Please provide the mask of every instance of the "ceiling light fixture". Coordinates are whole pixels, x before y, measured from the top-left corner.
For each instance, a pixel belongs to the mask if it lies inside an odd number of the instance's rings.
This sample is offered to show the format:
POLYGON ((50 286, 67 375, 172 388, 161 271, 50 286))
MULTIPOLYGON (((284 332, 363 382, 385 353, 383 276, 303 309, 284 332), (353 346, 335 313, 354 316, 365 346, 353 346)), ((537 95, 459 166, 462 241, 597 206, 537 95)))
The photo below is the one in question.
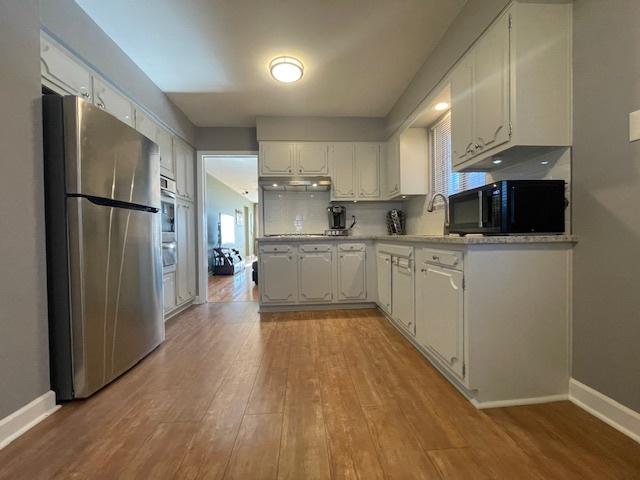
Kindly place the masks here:
POLYGON ((434 108, 437 111, 443 111, 449 108, 449 104, 446 102, 440 102, 436 104, 434 108))
POLYGON ((549 163, 549 161, 541 161, 540 163, 543 165, 548 165, 549 163))
POLYGON ((286 83, 291 83, 297 81, 303 76, 304 66, 297 58, 283 56, 282 57, 278 57, 272 60, 269 66, 271 74, 276 80, 286 83))
POLYGON ((491 162, 496 165, 503 163, 502 162, 502 160, 500 159, 495 159, 491 162))
POLYGON ((271 186, 276 187, 278 187, 278 185, 279 184, 275 183, 271 186))

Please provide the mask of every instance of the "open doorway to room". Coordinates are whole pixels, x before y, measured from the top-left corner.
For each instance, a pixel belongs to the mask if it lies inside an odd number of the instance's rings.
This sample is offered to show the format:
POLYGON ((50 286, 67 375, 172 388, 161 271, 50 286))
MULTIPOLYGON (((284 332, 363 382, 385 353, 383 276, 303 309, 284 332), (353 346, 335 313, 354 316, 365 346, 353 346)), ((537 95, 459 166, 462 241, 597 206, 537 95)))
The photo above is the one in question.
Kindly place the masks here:
POLYGON ((207 265, 202 265, 202 271, 207 273, 207 301, 214 302, 257 301, 258 297, 257 285, 253 277, 253 263, 256 259, 254 250, 258 193, 257 155, 209 155, 202 155, 203 175, 204 224, 206 228, 204 232, 206 255, 204 259, 207 265))

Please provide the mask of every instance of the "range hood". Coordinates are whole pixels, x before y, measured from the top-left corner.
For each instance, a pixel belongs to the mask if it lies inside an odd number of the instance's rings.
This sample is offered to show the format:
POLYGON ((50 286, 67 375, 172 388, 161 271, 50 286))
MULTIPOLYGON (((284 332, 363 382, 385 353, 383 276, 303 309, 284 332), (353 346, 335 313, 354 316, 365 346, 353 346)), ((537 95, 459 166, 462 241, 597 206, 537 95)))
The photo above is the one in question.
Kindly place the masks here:
POLYGON ((260 179, 259 184, 263 190, 272 191, 305 191, 309 192, 320 191, 328 191, 331 185, 331 181, 330 177, 271 177, 260 179))

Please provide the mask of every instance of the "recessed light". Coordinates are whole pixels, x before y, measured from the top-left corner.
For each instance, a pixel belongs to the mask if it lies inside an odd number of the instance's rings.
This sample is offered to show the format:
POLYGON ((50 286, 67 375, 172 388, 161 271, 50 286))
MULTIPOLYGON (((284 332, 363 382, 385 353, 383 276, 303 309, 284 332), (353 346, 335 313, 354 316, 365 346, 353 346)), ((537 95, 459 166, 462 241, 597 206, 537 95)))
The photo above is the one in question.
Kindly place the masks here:
POLYGON ((276 187, 278 187, 278 185, 279 184, 275 183, 271 186, 276 187))
POLYGON ((437 111, 443 111, 449 108, 449 104, 446 102, 440 102, 436 104, 434 108, 437 111))
POLYGON ((313 187, 317 187, 318 186, 317 183, 313 183, 312 186, 313 187))
POLYGON ((405 199, 408 197, 406 195, 401 195, 403 196, 400 198, 405 199))
POLYGON ((500 159, 495 159, 491 162, 496 165, 503 163, 502 162, 502 160, 500 159))
POLYGON ((541 161, 540 163, 543 165, 545 165, 549 164, 549 161, 541 161))
POLYGON ((269 66, 270 71, 272 76, 277 80, 284 83, 291 83, 300 79, 303 75, 304 67, 302 62, 295 58, 283 56, 282 57, 278 57, 272 60, 269 66))

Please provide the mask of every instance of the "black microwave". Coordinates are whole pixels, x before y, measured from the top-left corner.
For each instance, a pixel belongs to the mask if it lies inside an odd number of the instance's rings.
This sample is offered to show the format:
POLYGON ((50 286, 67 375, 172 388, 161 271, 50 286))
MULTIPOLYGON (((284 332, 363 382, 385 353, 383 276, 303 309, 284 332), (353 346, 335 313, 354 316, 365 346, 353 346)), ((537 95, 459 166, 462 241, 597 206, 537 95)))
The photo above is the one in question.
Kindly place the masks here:
POLYGON ((490 235, 529 234, 563 234, 565 230, 565 182, 561 180, 504 180, 449 196, 450 232, 462 234, 480 233, 490 235))

